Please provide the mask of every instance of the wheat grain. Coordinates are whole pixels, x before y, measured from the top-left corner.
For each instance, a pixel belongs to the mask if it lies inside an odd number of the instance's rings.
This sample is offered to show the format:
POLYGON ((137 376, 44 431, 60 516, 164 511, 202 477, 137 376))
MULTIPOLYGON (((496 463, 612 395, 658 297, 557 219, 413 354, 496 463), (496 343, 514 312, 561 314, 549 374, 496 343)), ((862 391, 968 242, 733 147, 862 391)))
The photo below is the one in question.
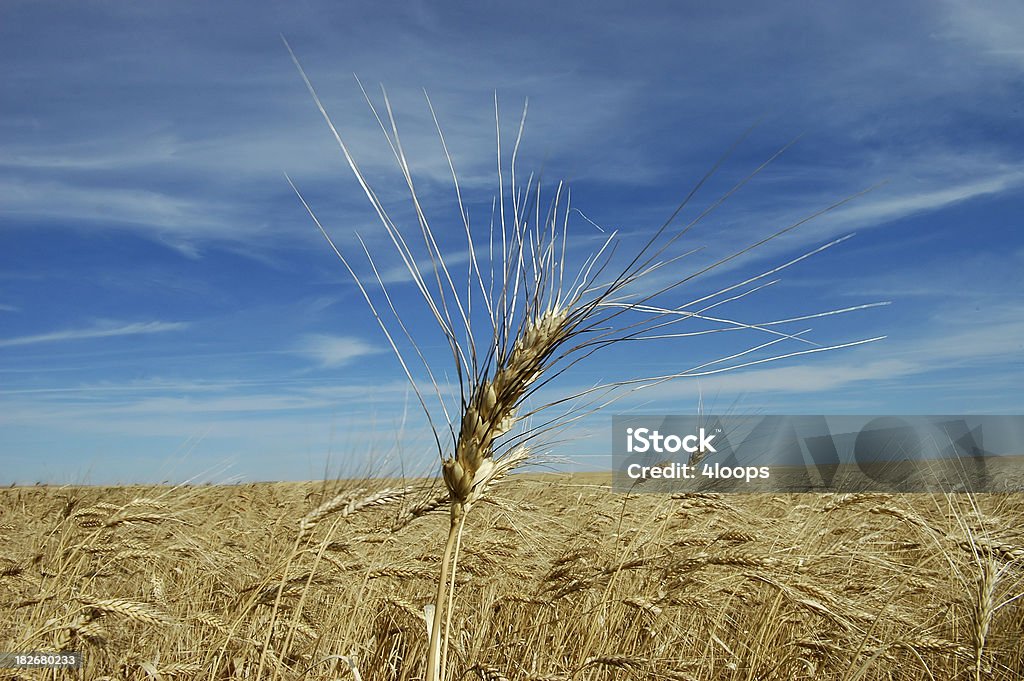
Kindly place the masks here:
POLYGON ((153 513, 121 513, 106 519, 102 524, 107 527, 115 527, 119 525, 126 524, 130 525, 139 523, 152 524, 157 524, 170 519, 166 516, 153 513))
POLYGON ((72 644, 81 630, 97 619, 98 614, 94 612, 84 611, 79 613, 75 620, 63 627, 60 632, 55 641, 55 650, 60 651, 70 650, 72 644))
POLYGON ((201 612, 199 613, 195 613, 190 616, 192 620, 200 624, 222 631, 227 631, 229 628, 222 618, 216 615, 201 612))
POLYGON ((364 509, 371 507, 383 505, 404 497, 412 488, 387 488, 361 497, 367 490, 363 489, 342 493, 330 499, 308 513, 299 522, 299 540, 309 538, 319 523, 329 516, 335 514, 345 517, 364 509))
POLYGON ((634 596, 624 599, 622 602, 627 605, 638 610, 648 616, 655 618, 662 614, 663 610, 655 601, 648 599, 634 596))
POLYGON ((162 552, 149 549, 129 549, 116 552, 110 557, 116 561, 139 559, 161 560, 166 557, 162 552))
POLYGON ((474 665, 469 670, 475 673, 483 681, 509 681, 507 677, 498 669, 492 666, 478 663, 474 665))
POLYGON ((153 599, 160 604, 166 606, 166 586, 163 578, 153 573, 150 577, 150 582, 152 587, 153 599))
POLYGON ((737 530, 730 530, 718 534, 716 538, 717 541, 725 541, 743 543, 756 541, 757 536, 751 533, 737 530))
POLYGON ((727 565, 741 567, 754 567, 765 568, 773 566, 777 564, 777 560, 747 552, 737 551, 731 551, 725 553, 708 557, 707 562, 714 565, 727 565))
POLYGON ((421 569, 411 568, 389 567, 391 568, 382 568, 370 570, 367 574, 370 579, 377 578, 388 577, 406 580, 421 578, 429 578, 432 574, 421 569))
POLYGON ((414 520, 433 511, 440 509, 443 505, 450 502, 449 492, 445 489, 444 491, 436 494, 402 511, 400 515, 395 521, 391 528, 391 532, 397 532, 405 528, 414 520))
POLYGON ((984 653, 993 616, 996 608, 995 595, 998 579, 998 567, 991 553, 980 558, 980 574, 977 581, 976 597, 974 603, 972 639, 975 668, 975 681, 981 681, 984 667, 984 653))
POLYGON ((902 639, 894 643, 898 647, 923 652, 953 654, 973 661, 974 655, 963 646, 949 640, 933 636, 919 636, 902 639))
POLYGON ((25 571, 25 567, 14 560, 3 558, 3 562, 0 566, 0 577, 14 577, 20 575, 25 571))
POLYGON ((205 670, 202 664, 191 662, 180 662, 161 666, 157 668, 158 679, 161 676, 168 676, 172 677, 184 675, 192 675, 199 674, 205 670))
POLYGON ((1024 559, 1024 547, 1018 546, 997 540, 990 539, 982 537, 971 537, 970 539, 959 541, 958 545, 966 551, 974 553, 995 555, 1006 561, 1012 561, 1024 559))
POLYGON ((394 596, 386 598, 386 602, 419 623, 422 628, 425 618, 422 607, 417 607, 408 601, 394 596))
POLYGON ((590 656, 577 668, 577 672, 591 666, 598 666, 629 670, 645 667, 649 665, 649 661, 645 658, 622 655, 590 656))
POLYGON ((76 599, 83 603, 83 609, 92 610, 103 613, 117 614, 132 620, 159 625, 173 624, 175 620, 166 613, 151 605, 121 598, 89 599, 80 597, 76 599))
POLYGON ((848 493, 839 495, 821 508, 822 512, 829 512, 833 511, 857 504, 875 501, 886 501, 892 498, 892 494, 880 493, 848 493))
POLYGON ((109 633, 99 620, 92 620, 74 627, 74 634, 93 645, 101 646, 107 644, 109 637, 109 633))

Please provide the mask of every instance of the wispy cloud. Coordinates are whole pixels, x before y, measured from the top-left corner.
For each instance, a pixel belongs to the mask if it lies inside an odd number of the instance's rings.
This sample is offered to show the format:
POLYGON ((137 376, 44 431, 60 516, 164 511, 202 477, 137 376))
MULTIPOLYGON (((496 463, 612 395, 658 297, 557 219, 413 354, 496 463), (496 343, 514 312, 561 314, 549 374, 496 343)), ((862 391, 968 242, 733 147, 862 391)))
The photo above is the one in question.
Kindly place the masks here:
POLYGON ((982 54, 1017 68, 1024 66, 1024 43, 1020 40, 1024 32, 1024 8, 1013 0, 999 0, 995 2, 977 3, 948 0, 943 3, 948 13, 948 24, 942 35, 948 39, 959 40, 975 48, 982 54))
POLYGON ((225 206, 174 195, 169 192, 123 186, 101 187, 56 180, 30 181, 23 179, 8 179, 0 182, 0 192, 6 197, 0 213, 10 218, 59 219, 96 222, 109 228, 157 229, 164 233, 197 234, 205 233, 207 237, 222 235, 235 230, 229 229, 222 218, 214 217, 223 214, 225 206))
POLYGON ((936 211, 954 204, 980 197, 994 195, 1024 187, 1024 168, 1018 168, 966 182, 950 181, 954 178, 935 181, 934 186, 915 191, 908 185, 919 178, 908 177, 904 180, 902 189, 892 193, 869 194, 863 199, 854 202, 833 214, 825 221, 840 226, 871 227, 881 225, 922 213, 936 211))
POLYGON ((305 337, 300 343, 297 349, 299 353, 309 357, 325 368, 333 368, 345 365, 361 357, 380 353, 385 351, 382 347, 370 344, 360 339, 346 336, 337 336, 321 334, 312 334, 305 337))
POLYGON ((10 347, 32 345, 43 343, 48 343, 144 334, 150 334, 181 330, 188 327, 189 323, 181 322, 154 322, 139 322, 117 325, 110 323, 98 324, 89 328, 70 329, 42 334, 0 339, 0 347, 10 347))
POLYGON ((190 432, 215 422, 233 424, 232 432, 241 433, 272 420, 279 429, 314 430, 327 434, 333 421, 347 428, 371 422, 376 418, 386 420, 401 412, 410 392, 406 382, 398 378, 367 384, 323 385, 308 379, 304 381, 282 379, 261 381, 187 382, 164 380, 93 383, 53 389, 0 391, 0 427, 44 427, 60 423, 59 429, 69 432, 121 433, 142 436, 164 436, 190 432))

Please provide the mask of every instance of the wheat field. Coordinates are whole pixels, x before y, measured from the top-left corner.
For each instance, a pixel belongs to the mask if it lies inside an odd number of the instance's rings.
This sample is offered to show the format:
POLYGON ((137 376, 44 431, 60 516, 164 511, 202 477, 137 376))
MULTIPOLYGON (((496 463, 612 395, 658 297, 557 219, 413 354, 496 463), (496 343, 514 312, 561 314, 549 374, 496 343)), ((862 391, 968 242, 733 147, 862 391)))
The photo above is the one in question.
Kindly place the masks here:
POLYGON ((568 244, 569 188, 561 182, 543 196, 539 176, 517 181, 516 158, 527 110, 524 105, 504 184, 500 116, 495 98, 498 187, 488 229, 472 228, 455 167, 429 97, 426 102, 452 178, 458 216, 429 225, 385 90, 379 108, 363 93, 398 166, 416 220, 401 228, 347 146, 291 48, 287 49, 407 275, 415 295, 408 300, 394 296, 377 255, 359 238, 365 265, 344 253, 290 176, 297 199, 352 279, 403 371, 434 435, 440 478, 165 487, 21 487, 0 491, 0 653, 78 651, 81 670, 0 669, 0 679, 177 680, 601 681, 611 679, 908 681, 914 679, 1016 679, 1024 676, 1023 539, 1009 529, 1024 525, 1024 506, 1019 495, 622 494, 611 491, 610 475, 510 474, 532 460, 572 423, 646 387, 882 341, 883 336, 813 342, 794 324, 888 305, 887 300, 752 323, 715 310, 772 286, 778 273, 851 238, 841 235, 707 293, 682 292, 684 286, 864 194, 853 194, 691 266, 683 238, 790 145, 745 174, 695 215, 674 222, 732 151, 723 154, 665 221, 640 237, 607 233, 582 261, 568 244), (648 375, 629 373, 563 394, 548 385, 562 373, 614 345, 671 342, 726 332, 752 333, 758 340, 698 363, 648 375), (465 272, 443 231, 464 232, 465 272), (423 348, 436 341, 451 355, 446 367, 423 348), (425 314, 433 337, 411 324, 410 308, 425 314))
MULTIPOLYGON (((630 495, 612 493, 603 475, 519 475, 504 480, 469 519, 455 576, 448 672, 452 679, 696 679, 1016 679, 1024 676, 1023 541, 1010 529, 1024 526, 1024 505, 1018 495, 630 495)), ((443 485, 366 480, 189 487, 22 487, 0 491, 0 651, 81 651, 82 670, 1 670, 3 679, 324 679, 403 680, 424 678, 427 647, 425 605, 433 601, 448 513, 443 485)))

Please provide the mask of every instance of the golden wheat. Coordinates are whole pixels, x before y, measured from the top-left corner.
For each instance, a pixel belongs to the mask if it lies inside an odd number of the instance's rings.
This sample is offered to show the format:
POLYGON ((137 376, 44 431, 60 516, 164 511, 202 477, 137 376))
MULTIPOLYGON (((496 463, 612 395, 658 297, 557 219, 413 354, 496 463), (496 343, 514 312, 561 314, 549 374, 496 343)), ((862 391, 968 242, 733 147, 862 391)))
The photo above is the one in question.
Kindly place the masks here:
MULTIPOLYGON (((981 678, 1010 681, 1024 677, 1024 643, 1018 634, 1024 617, 1024 575, 1019 560, 989 547, 1012 543, 1010 528, 1024 525, 1024 498, 979 495, 973 500, 996 525, 966 511, 957 521, 946 514, 956 497, 894 497, 878 501, 914 513, 935 530, 867 511, 866 501, 819 513, 834 498, 795 494, 781 504, 759 495, 729 496, 729 513, 673 518, 652 526, 651 517, 666 501, 651 495, 622 499, 606 486, 518 476, 501 492, 511 503, 540 509, 511 517, 498 506, 479 504, 465 554, 481 574, 463 573, 453 614, 451 666, 454 677, 478 663, 514 679, 543 678, 725 681, 736 678, 860 678, 864 681, 976 678, 980 648, 981 678), (758 536, 735 547, 718 539, 732 532, 758 536), (996 579, 986 583, 981 560, 991 561, 996 579), (703 542, 697 546, 674 546, 681 536, 703 542), (494 529, 511 522, 519 532, 501 534, 494 529), (598 510, 616 518, 610 533, 598 510)), ((211 487, 169 494, 158 490, 76 489, 84 508, 107 499, 157 497, 168 514, 188 522, 141 535, 124 525, 108 528, 121 551, 126 540, 164 554, 161 561, 122 564, 104 575, 88 576, 112 554, 66 548, 99 545, 93 529, 44 512, 63 491, 41 490, 30 497, 0 490, 0 518, 19 529, 0 554, 25 570, 0 580, 0 650, 81 650, 87 678, 148 681, 147 664, 157 672, 177 664, 202 666, 177 678, 240 680, 255 678, 267 634, 263 678, 312 681, 351 678, 347 663, 318 662, 331 655, 358 655, 363 681, 410 681, 425 676, 427 571, 436 569, 438 558, 429 548, 443 538, 444 528, 425 521, 392 533, 385 513, 359 512, 346 517, 344 531, 291 553, 313 484, 257 488, 211 487), (166 605, 145 599, 153 593, 153 576, 165 583, 166 605), (361 540, 378 530, 389 539, 381 544, 361 540), (245 553, 261 556, 260 562, 225 560, 245 553), (279 609, 273 609, 283 579, 279 609)), ((394 485, 362 483, 364 497, 394 485)), ((26 680, 40 678, 34 671, 10 670, 26 680)))

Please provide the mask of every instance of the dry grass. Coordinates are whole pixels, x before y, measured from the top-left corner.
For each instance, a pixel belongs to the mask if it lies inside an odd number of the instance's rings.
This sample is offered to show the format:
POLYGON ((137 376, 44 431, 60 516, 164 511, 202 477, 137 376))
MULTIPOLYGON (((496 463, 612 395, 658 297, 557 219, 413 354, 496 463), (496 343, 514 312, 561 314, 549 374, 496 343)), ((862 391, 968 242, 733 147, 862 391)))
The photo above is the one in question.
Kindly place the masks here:
MULTIPOLYGON (((1016 679, 1024 677, 1023 553, 1024 499, 1013 495, 740 495, 615 495, 598 476, 513 476, 470 515, 457 574, 449 666, 450 678, 516 679, 1016 679)), ((447 508, 425 511, 437 489, 420 482, 402 496, 403 484, 363 481, 347 485, 285 483, 198 488, 23 488, 0 491, 0 650, 80 649, 86 656, 82 674, 6 670, 0 678, 169 679, 352 679, 352 662, 365 681, 424 677, 427 643, 423 605, 433 601, 447 508)))

